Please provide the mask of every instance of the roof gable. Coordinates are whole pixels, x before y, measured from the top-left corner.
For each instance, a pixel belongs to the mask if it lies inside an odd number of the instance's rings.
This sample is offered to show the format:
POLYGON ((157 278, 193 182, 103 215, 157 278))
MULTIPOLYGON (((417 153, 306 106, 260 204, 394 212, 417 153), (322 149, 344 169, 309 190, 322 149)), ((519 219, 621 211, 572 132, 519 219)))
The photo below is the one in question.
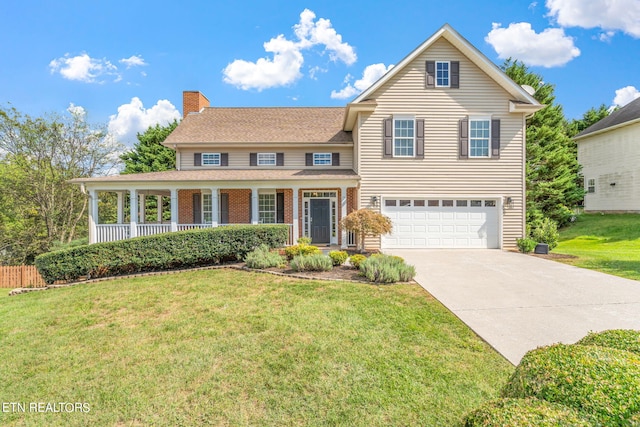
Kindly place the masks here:
POLYGON ((354 99, 350 105, 360 103, 370 98, 372 94, 401 71, 409 64, 441 38, 445 39, 461 52, 499 85, 503 88, 517 101, 538 106, 541 106, 537 100, 511 79, 491 61, 458 33, 450 26, 450 25, 446 24, 403 59, 394 67, 371 86, 354 99))
POLYGON ((600 120, 578 134, 575 138, 576 139, 589 135, 602 132, 625 125, 631 124, 636 121, 640 121, 640 99, 639 97, 625 106, 615 111, 608 116, 600 120))

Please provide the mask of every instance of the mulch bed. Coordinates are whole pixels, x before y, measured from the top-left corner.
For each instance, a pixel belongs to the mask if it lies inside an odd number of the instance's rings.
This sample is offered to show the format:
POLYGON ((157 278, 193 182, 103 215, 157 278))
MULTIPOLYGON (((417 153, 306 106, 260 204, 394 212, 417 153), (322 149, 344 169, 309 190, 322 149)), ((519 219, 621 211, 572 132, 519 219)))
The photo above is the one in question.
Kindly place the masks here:
POLYGON ((271 268, 263 270, 255 270, 258 271, 265 271, 282 275, 308 279, 331 280, 339 280, 363 282, 368 283, 367 279, 359 274, 359 271, 350 266, 342 265, 334 267, 331 271, 317 272, 297 272, 289 268, 271 268))

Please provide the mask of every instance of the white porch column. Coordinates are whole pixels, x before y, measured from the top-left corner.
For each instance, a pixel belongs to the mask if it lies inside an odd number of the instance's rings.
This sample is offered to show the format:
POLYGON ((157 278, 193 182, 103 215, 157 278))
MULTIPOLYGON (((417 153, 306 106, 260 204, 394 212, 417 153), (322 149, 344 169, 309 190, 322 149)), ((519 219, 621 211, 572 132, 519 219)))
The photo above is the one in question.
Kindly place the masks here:
POLYGON ((124 192, 118 190, 117 195, 117 223, 119 224, 123 224, 124 222, 124 192))
POLYGON ((139 223, 143 224, 146 223, 146 195, 144 194, 140 194, 139 201, 139 223))
POLYGON ((258 189, 254 187, 255 188, 251 188, 252 194, 251 198, 252 202, 251 211, 251 223, 254 224, 258 224, 259 222, 259 216, 258 195, 258 189))
POLYGON ((138 193, 136 189, 129 189, 130 199, 130 238, 138 237, 137 236, 138 212, 138 193))
POLYGON ((162 207, 163 207, 162 203, 163 197, 162 195, 157 195, 157 221, 160 225, 162 223, 163 217, 162 207))
POLYGON ((89 190, 89 208, 88 213, 89 235, 89 243, 91 244, 97 242, 97 234, 98 212, 98 192, 95 190, 89 190))
MULTIPOLYGON (((347 187, 340 187, 341 193, 341 219, 347 216, 347 187)), ((348 247, 347 236, 347 230, 342 228, 341 233, 341 248, 345 249, 348 247)))
POLYGON ((294 245, 297 244, 297 241, 300 236, 299 225, 299 188, 296 187, 292 188, 293 193, 292 204, 293 215, 292 217, 293 227, 293 231, 292 242, 294 245))
POLYGON ((218 188, 211 188, 211 209, 212 227, 217 227, 218 225, 219 211, 219 197, 218 188))
POLYGON ((179 231, 177 226, 178 222, 178 190, 173 187, 170 191, 171 195, 170 196, 170 200, 171 222, 171 231, 174 232, 179 231))

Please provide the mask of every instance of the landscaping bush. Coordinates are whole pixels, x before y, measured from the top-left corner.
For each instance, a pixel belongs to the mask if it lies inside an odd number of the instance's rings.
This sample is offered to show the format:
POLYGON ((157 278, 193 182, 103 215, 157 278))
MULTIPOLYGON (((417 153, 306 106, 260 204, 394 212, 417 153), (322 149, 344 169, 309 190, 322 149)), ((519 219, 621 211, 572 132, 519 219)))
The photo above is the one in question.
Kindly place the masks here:
POLYGON ((629 351, 640 355, 640 331, 636 330, 611 330, 595 333, 590 333, 575 344, 584 345, 595 345, 629 351))
POLYGON ((339 266, 345 263, 348 257, 348 255, 346 251, 330 251, 328 255, 331 259, 333 263, 333 266, 339 266))
POLYGON ((261 269, 273 267, 277 267, 285 263, 285 259, 279 254, 275 252, 271 252, 270 248, 266 245, 262 245, 246 255, 245 262, 247 267, 257 269, 261 269))
POLYGON ((521 398, 526 397, 533 397, 575 408, 594 417, 598 423, 609 426, 620 426, 629 425, 629 420, 635 413, 640 412, 640 356, 630 352, 616 349, 594 346, 557 344, 552 346, 536 349, 526 354, 503 390, 503 397, 521 398))
POLYGON ((292 269, 295 271, 329 271, 332 269, 333 265, 331 258, 327 256, 320 253, 308 255, 299 255, 293 258, 290 264, 292 269))
POLYGON ((529 238, 520 238, 518 239, 517 240, 517 245, 519 250, 523 253, 528 253, 532 252, 535 248, 537 244, 536 240, 529 238))
POLYGON ((415 275, 415 267, 405 264, 402 258, 398 257, 382 255, 376 255, 368 258, 360 264, 359 269, 368 280, 375 283, 394 283, 400 281, 404 282, 412 280, 415 275))
POLYGON ((285 245, 288 234, 288 225, 237 225, 161 234, 113 242, 98 243, 42 254, 36 258, 35 264, 45 281, 50 284, 58 280, 74 280, 84 276, 91 278, 150 271, 157 271, 191 267, 244 259, 246 254, 262 244, 272 248, 285 245))
POLYGON ((530 225, 531 233, 531 238, 538 243, 544 243, 548 244, 550 250, 554 249, 558 244, 559 236, 557 223, 551 219, 547 218, 535 221, 530 225))
POLYGON ((297 243, 299 244, 306 245, 310 245, 312 241, 311 237, 305 236, 297 238, 297 243))
POLYGON ((285 248, 285 253, 288 260, 292 260, 296 256, 300 255, 304 255, 321 254, 321 250, 317 246, 309 245, 308 243, 302 242, 285 248))
POLYGON ((359 269, 360 266, 362 262, 363 262, 368 258, 364 255, 360 254, 354 254, 349 257, 349 261, 352 266, 356 269, 359 269))
POLYGON ((528 397, 527 399, 502 399, 488 402, 465 417, 464 427, 512 426, 562 427, 583 427, 594 426, 594 423, 583 415, 577 409, 528 397))

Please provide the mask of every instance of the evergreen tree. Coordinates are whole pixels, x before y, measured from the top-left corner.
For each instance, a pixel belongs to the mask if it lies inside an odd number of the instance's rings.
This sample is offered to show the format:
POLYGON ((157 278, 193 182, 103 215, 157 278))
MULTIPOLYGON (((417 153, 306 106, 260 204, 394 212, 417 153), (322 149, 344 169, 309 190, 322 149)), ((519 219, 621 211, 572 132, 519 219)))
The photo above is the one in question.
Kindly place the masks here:
POLYGON ((611 112, 605 104, 601 104, 598 108, 592 108, 587 111, 583 115, 582 119, 574 119, 570 122, 568 126, 567 131, 568 136, 572 138, 581 132, 602 119, 608 116, 611 112))
POLYGON ((137 137, 139 142, 136 143, 132 151, 126 152, 120 156, 125 165, 122 174, 162 171, 171 170, 175 170, 175 151, 166 147, 161 144, 176 127, 179 123, 175 120, 166 126, 155 125, 150 127, 142 134, 138 133, 137 137))
POLYGON ((544 81, 542 76, 529 71, 525 65, 517 61, 507 60, 502 68, 516 83, 529 85, 536 90, 533 96, 542 104, 547 105, 528 119, 526 131, 526 176, 527 222, 529 224, 547 217, 562 225, 567 223, 573 215, 573 207, 585 196, 577 158, 576 144, 567 133, 568 126, 561 106, 555 103, 554 86, 544 81))

